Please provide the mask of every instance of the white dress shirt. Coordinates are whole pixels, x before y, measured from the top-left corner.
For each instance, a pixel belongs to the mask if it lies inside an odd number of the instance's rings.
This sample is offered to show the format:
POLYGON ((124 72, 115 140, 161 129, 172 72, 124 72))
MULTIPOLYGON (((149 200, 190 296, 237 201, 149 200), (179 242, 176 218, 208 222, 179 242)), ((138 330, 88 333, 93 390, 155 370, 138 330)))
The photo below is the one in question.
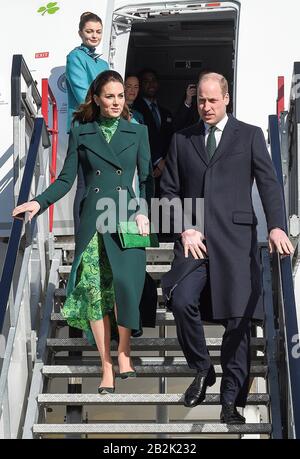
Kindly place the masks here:
MULTIPOLYGON (((228 120, 228 115, 226 114, 224 118, 215 125, 217 129, 215 132, 216 146, 217 148, 219 144, 223 133, 223 132, 228 120)), ((204 123, 205 127, 205 147, 207 143, 207 139, 209 134, 209 129, 213 126, 206 123, 204 123)))

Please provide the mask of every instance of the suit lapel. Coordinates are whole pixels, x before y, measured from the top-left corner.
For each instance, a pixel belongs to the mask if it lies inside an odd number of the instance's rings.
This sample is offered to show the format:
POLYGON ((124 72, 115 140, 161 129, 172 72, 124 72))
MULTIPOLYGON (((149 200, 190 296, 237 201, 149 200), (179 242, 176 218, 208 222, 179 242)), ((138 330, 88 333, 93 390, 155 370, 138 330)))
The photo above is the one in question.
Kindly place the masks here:
POLYGON ((202 121, 196 125, 194 131, 191 136, 190 138, 193 145, 203 162, 204 162, 207 166, 209 161, 208 158, 205 147, 205 129, 204 124, 202 121))
POLYGON ((229 150, 235 142, 237 136, 238 130, 238 124, 235 118, 231 115, 229 115, 228 120, 225 127, 219 144, 209 164, 209 168, 213 165, 229 150))
POLYGON ((122 168, 118 155, 131 145, 136 141, 136 131, 129 123, 122 119, 120 119, 119 125, 110 142, 111 143, 107 143, 101 130, 96 122, 93 122, 82 125, 82 129, 79 135, 79 141, 85 146, 106 161, 119 168, 122 168))
POLYGON ((118 156, 137 141, 137 135, 136 130, 134 124, 130 124, 130 123, 121 118, 119 123, 118 128, 113 136, 109 145, 113 150, 116 156, 118 156))

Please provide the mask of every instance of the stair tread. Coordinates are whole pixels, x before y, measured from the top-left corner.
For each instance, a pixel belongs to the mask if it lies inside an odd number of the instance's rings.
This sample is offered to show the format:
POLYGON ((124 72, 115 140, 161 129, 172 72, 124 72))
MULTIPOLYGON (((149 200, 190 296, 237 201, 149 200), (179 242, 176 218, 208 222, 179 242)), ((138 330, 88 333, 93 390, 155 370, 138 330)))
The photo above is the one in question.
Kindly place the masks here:
MULTIPOLYGON (((136 363, 134 357, 132 359, 138 377, 139 376, 146 376, 153 377, 161 375, 173 376, 188 376, 193 377, 195 373, 195 370, 189 368, 185 360, 181 363, 173 364, 156 363, 152 364, 144 364, 140 365, 136 363)), ((42 373, 47 376, 66 377, 98 377, 101 373, 101 367, 98 365, 45 365, 43 368, 42 373)), ((250 369, 250 374, 253 376, 264 376, 267 372, 267 366, 263 365, 252 365, 250 369)), ((216 365, 214 366, 217 377, 218 376, 222 375, 222 370, 221 365, 216 365)), ((115 367, 116 375, 119 376, 117 364, 115 367)))
MULTIPOLYGON (((147 265, 146 267, 146 271, 149 273, 153 274, 158 273, 156 274, 164 273, 168 272, 171 268, 170 264, 158 264, 154 265, 147 265)), ((66 274, 71 272, 71 269, 72 265, 62 265, 60 266, 59 267, 59 271, 60 273, 64 273, 66 274)))
MULTIPOLYGON (((75 242, 73 241, 61 241, 57 240, 59 241, 55 241, 54 247, 57 249, 70 250, 75 250, 75 242)), ((146 247, 146 252, 154 252, 162 250, 168 250, 173 251, 174 246, 174 242, 168 243, 164 243, 160 242, 159 247, 153 248, 155 247, 147 248, 146 247)))
MULTIPOLYGON (((131 350, 142 350, 149 351, 163 348, 163 350, 180 350, 180 346, 177 338, 131 338, 131 350)), ((47 340, 47 346, 58 349, 76 348, 80 347, 89 350, 96 350, 96 346, 91 344, 84 338, 51 338, 47 340)), ((213 349, 220 348, 222 343, 222 338, 206 338, 206 344, 209 349, 213 349)), ((265 338, 251 338, 251 348, 263 348, 265 342, 265 338)), ((111 349, 116 351, 117 347, 117 342, 112 342, 111 349)))
MULTIPOLYGON (((55 289, 55 296, 58 297, 66 297, 66 289, 64 288, 57 288, 59 289, 55 289)), ((160 288, 157 288, 157 293, 160 298, 162 295, 162 288, 158 287, 160 288)))
POLYGON ((195 433, 213 434, 218 433, 222 434, 254 433, 261 433, 270 434, 272 430, 271 424, 265 423, 258 423, 238 425, 230 425, 219 423, 171 423, 167 424, 149 423, 143 423, 139 424, 133 423, 106 423, 84 424, 33 424, 33 432, 42 434, 59 433, 106 433, 111 434, 118 433, 122 434, 131 433, 169 433, 188 434, 195 433))
MULTIPOLYGON (((169 322, 174 322, 174 317, 172 312, 161 309, 157 309, 156 314, 156 318, 157 322, 165 321, 169 322)), ((51 316, 51 320, 54 321, 66 322, 66 320, 61 313, 52 313, 51 316)))
MULTIPOLYGON (((38 404, 116 404, 120 405, 127 404, 145 404, 158 405, 163 404, 174 405, 183 405, 183 401, 184 395, 179 393, 169 394, 108 394, 104 396, 100 394, 49 394, 38 394, 38 404)), ((250 394, 247 399, 247 404, 267 404, 269 401, 269 395, 265 393, 261 393, 257 394, 250 394)), ((206 398, 203 404, 208 405, 220 405, 220 394, 213 394, 207 393, 206 398)))

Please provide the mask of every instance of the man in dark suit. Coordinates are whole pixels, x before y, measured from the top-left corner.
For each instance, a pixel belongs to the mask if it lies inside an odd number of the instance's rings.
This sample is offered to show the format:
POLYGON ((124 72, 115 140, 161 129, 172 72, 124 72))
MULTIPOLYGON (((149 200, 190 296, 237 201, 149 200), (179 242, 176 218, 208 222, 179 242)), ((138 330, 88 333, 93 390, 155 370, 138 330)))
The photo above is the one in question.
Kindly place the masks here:
POLYGON ((186 93, 184 99, 181 103, 174 117, 173 126, 174 124, 174 132, 178 131, 191 126, 199 121, 199 115, 197 105, 197 86, 195 83, 187 85, 186 93))
POLYGON ((221 350, 221 364, 223 372, 221 384, 221 421, 232 424, 244 423, 245 419, 235 407, 245 407, 249 385, 250 357, 250 335, 251 321, 263 319, 260 267, 258 253, 256 227, 257 221, 253 208, 251 193, 254 178, 257 184, 267 221, 270 251, 277 250, 284 256, 293 253, 293 248, 284 230, 284 218, 282 193, 260 128, 241 122, 225 112, 229 99, 227 80, 217 73, 209 73, 200 77, 197 96, 199 113, 202 121, 174 135, 161 182, 161 195, 167 198, 192 198, 194 205, 197 198, 204 198, 204 234, 190 223, 183 222, 182 232, 174 245, 175 257, 171 271, 164 276, 163 283, 164 294, 171 294, 170 306, 175 318, 179 341, 189 366, 197 371, 196 377, 185 393, 185 405, 191 408, 204 401, 207 387, 212 386, 216 379, 214 369, 206 346, 202 320, 212 319, 223 324, 225 328, 221 350))
POLYGON ((147 125, 148 129, 149 138, 153 169, 153 174, 156 179, 155 183, 156 187, 156 196, 159 196, 159 182, 165 163, 165 159, 170 143, 173 132, 172 117, 170 111, 160 105, 157 99, 157 95, 159 87, 158 78, 156 72, 150 69, 144 69, 139 73, 139 77, 141 89, 141 94, 134 104, 134 108, 140 112, 143 116, 145 125, 147 125))

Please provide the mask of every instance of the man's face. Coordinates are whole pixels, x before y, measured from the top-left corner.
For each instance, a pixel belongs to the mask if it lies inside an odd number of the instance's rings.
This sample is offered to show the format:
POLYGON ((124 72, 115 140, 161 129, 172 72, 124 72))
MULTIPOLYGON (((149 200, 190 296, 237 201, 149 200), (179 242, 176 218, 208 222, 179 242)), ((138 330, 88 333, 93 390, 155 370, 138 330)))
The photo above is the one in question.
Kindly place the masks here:
POLYGON ((158 89, 158 81, 156 77, 153 73, 149 72, 148 72, 143 75, 143 78, 141 82, 141 87, 143 95, 143 96, 151 98, 155 97, 157 93, 158 89))
POLYGON ((219 82, 212 79, 202 81, 198 88, 198 93, 197 97, 198 103, 198 111, 201 118, 206 123, 211 125, 215 125, 224 118, 226 112, 226 108, 229 102, 229 93, 223 95, 219 82))

